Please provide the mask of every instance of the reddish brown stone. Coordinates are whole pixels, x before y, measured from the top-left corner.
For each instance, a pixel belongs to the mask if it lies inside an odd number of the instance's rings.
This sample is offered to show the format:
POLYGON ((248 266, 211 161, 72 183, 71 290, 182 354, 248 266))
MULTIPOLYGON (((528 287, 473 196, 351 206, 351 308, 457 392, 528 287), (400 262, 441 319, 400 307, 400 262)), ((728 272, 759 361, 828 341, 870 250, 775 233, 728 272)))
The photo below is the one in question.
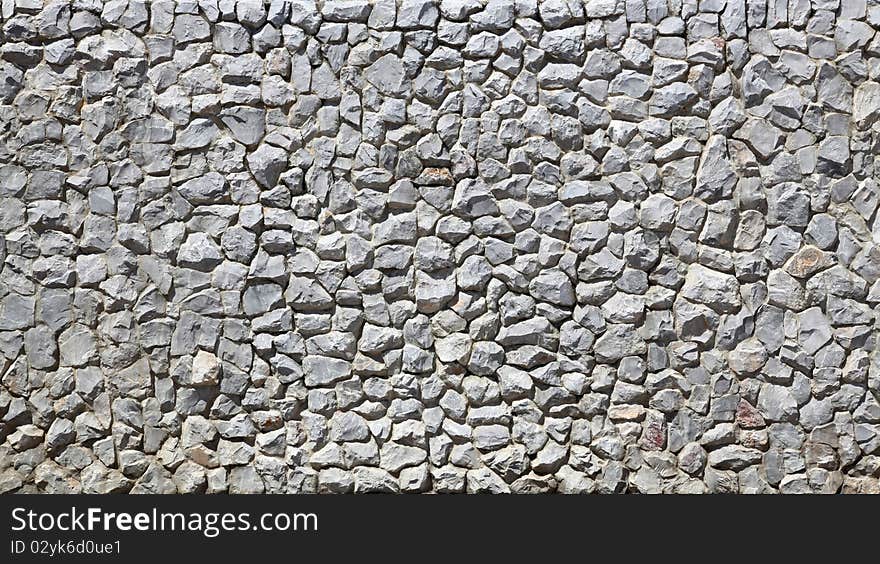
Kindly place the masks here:
POLYGON ((736 422, 741 428, 750 429, 762 428, 766 425, 763 417, 757 409, 751 405, 748 401, 741 399, 738 405, 736 415, 736 422))

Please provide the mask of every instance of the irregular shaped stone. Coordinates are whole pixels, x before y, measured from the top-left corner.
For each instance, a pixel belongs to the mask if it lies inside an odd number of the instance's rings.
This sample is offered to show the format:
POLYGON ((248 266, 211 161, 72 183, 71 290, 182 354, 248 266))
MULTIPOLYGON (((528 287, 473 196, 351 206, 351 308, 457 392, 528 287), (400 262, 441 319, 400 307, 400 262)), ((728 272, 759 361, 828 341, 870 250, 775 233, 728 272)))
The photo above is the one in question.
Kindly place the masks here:
POLYGON ((374 86, 383 94, 391 96, 403 96, 407 93, 408 87, 405 81, 405 69, 399 57, 389 53, 379 58, 371 65, 364 70, 364 77, 368 82, 374 86))
POLYGON ((787 421, 797 417, 798 411, 798 405, 792 393, 785 387, 777 385, 764 383, 761 387, 758 397, 758 408, 765 419, 772 422, 787 421))
POLYGON ((741 298, 739 292, 740 287, 736 277, 707 268, 699 264, 694 264, 689 267, 681 292, 682 296, 696 302, 704 304, 719 312, 734 312, 741 306, 741 298))
POLYGON ((244 106, 235 106, 223 110, 219 115, 220 120, 229 131, 234 139, 245 145, 256 145, 263 137, 265 133, 265 110, 244 106))
POLYGON ((620 324, 610 324, 602 335, 596 341, 593 348, 598 360, 602 362, 615 362, 626 357, 644 354, 647 348, 645 341, 641 338, 632 326, 620 324))
POLYGON ((225 198, 228 190, 226 180, 222 175, 216 172, 210 172, 206 174, 189 180, 177 187, 178 193, 193 204, 210 204, 217 203, 225 198))
POLYGON ((288 154, 283 149, 266 144, 262 144, 253 152, 247 155, 247 160, 248 166, 251 172, 258 183, 265 188, 273 188, 277 182, 280 175, 287 167, 288 154))
POLYGON ((352 370, 351 363, 341 359, 319 356, 306 356, 302 362, 302 368, 304 376, 304 381, 307 386, 324 386, 348 378, 351 374, 352 370))
POLYGON ((193 233, 183 242, 177 255, 177 261, 180 266, 202 271, 208 271, 220 264, 223 260, 223 255, 221 249, 213 240, 210 236, 205 233, 193 233))

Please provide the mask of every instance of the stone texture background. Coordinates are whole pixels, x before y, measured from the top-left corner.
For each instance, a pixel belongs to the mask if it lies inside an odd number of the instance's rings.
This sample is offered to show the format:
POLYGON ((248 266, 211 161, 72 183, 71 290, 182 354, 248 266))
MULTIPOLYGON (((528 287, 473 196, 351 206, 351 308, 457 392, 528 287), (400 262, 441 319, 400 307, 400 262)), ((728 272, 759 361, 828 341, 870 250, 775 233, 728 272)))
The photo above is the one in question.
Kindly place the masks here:
POLYGON ((466 0, 188 1, 2 0, 0 56, 0 492, 848 492, 877 492, 880 469, 880 362, 875 352, 880 294, 880 225, 875 160, 880 102, 880 6, 873 0, 466 0))

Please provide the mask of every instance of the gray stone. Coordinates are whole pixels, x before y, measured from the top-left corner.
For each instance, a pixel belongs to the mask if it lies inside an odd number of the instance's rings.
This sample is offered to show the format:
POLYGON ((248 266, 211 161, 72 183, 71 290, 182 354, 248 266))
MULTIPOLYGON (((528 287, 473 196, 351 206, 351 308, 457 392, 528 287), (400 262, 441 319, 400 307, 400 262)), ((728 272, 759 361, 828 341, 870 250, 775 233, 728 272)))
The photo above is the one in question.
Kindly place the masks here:
POLYGON ((320 356, 307 356, 302 360, 304 379, 307 386, 322 386, 334 383, 347 378, 351 375, 351 364, 345 360, 320 356))
POLYGON ((880 293, 880 196, 873 156, 880 101, 876 64, 880 11, 863 0, 687 0, 373 0, 237 2, 38 2, 3 2, 0 129, 5 132, 0 169, 0 447, 1 493, 709 493, 825 493, 874 491, 880 435, 874 337, 880 293))
POLYGON ((181 149, 197 149, 205 147, 211 144, 218 136, 220 132, 219 128, 211 120, 202 118, 193 120, 188 126, 176 135, 175 145, 181 149))
POLYGON ((789 421, 793 418, 796 418, 798 413, 798 405, 791 392, 786 387, 770 384, 763 384, 760 389, 757 406, 764 418, 772 422, 781 421, 789 421))
POLYGON ((87 326, 80 324, 74 324, 61 333, 58 339, 58 346, 60 354, 60 362, 62 366, 82 367, 89 363, 95 356, 97 352, 97 340, 94 334, 87 326))
POLYGON ((529 284, 529 291, 531 295, 537 299, 561 306, 570 306, 574 305, 575 301, 574 289, 570 279, 565 273, 559 270, 547 270, 542 272, 534 279, 529 284))
POLYGON ((615 362, 625 357, 644 354, 647 348, 645 342, 638 334, 632 326, 620 324, 610 324, 602 335, 595 342, 594 349, 597 359, 603 362, 615 362))
POLYGON ((221 249, 213 240, 210 236, 205 233, 193 233, 183 242, 177 255, 177 260, 179 265, 187 268, 192 268, 196 270, 208 271, 220 264, 224 258, 221 249))
POLYGON ((219 115, 219 119, 232 135, 235 140, 249 146, 257 144, 263 137, 265 133, 265 120, 266 114, 265 110, 251 107, 241 106, 235 106, 223 110, 219 115))
POLYGON ((391 96, 402 96, 406 94, 407 90, 407 85, 405 81, 405 70, 400 58, 390 53, 383 56, 378 59, 364 71, 364 78, 378 89, 382 93, 391 96))
POLYGON ((247 155, 247 160, 248 166, 251 172, 258 183, 265 188, 271 188, 275 186, 281 174, 287 167, 288 154, 283 149, 263 143, 255 151, 247 155))
POLYGON ((853 104, 853 120, 862 128, 869 128, 876 120, 880 115, 880 84, 872 81, 866 81, 857 87, 854 93, 853 104))
POLYGON ((210 172, 206 174, 189 180, 177 187, 178 193, 193 204, 203 204, 216 203, 225 197, 227 192, 227 184, 225 179, 221 174, 214 172, 210 172))
POLYGON ((739 292, 740 286, 735 277, 705 267, 699 264, 694 264, 689 267, 681 292, 682 296, 696 302, 707 305, 720 312, 732 312, 740 307, 741 299, 739 292))

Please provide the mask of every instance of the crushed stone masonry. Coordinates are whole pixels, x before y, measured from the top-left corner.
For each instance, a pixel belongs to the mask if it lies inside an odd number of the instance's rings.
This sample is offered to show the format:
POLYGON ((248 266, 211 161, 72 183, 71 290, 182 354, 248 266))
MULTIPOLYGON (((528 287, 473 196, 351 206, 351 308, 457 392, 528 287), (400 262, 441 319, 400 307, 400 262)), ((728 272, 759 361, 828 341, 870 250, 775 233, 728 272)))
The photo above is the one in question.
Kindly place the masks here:
POLYGON ((179 0, 2 0, 0 15, 0 493, 553 492, 561 493, 880 492, 880 216, 880 33, 879 0, 179 0))

